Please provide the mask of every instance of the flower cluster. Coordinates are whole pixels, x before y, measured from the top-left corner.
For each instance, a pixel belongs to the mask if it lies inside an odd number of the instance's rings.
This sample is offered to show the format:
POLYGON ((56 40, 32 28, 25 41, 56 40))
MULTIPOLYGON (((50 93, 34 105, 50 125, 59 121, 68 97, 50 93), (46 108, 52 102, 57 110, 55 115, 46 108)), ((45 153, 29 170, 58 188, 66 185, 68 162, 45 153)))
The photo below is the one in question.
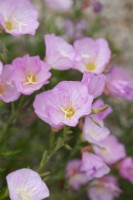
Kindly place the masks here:
MULTIPOLYGON (((111 175, 107 175, 113 168, 117 169, 122 177, 133 183, 133 158, 127 157, 125 147, 110 130, 106 127, 105 118, 114 111, 111 106, 105 103, 102 99, 102 95, 117 98, 129 100, 133 100, 133 81, 129 74, 121 67, 116 64, 110 65, 111 51, 107 40, 103 38, 99 38, 95 39, 88 37, 81 38, 76 40, 71 44, 61 37, 54 34, 46 34, 44 37, 46 49, 46 54, 44 60, 41 60, 39 56, 31 56, 28 54, 14 59, 11 64, 3 65, 0 61, 0 100, 7 103, 18 100, 21 95, 30 95, 36 91, 40 93, 35 95, 33 106, 36 116, 53 128, 59 129, 65 126, 76 127, 78 125, 82 133, 80 138, 81 142, 87 143, 87 147, 81 148, 81 158, 70 160, 66 167, 66 178, 69 184, 74 190, 78 190, 81 186, 86 185, 88 197, 92 200, 111 200, 120 195, 121 191, 116 178, 111 175), (79 71, 82 75, 82 79, 77 81, 71 80, 64 80, 58 83, 51 89, 45 90, 43 86, 49 83, 49 79, 52 75, 51 70, 70 70, 79 71), (44 91, 40 92, 40 89, 44 91)), ((39 25, 38 19, 38 13, 29 0, 0 0, 0 24, 6 33, 16 36, 21 36, 25 34, 30 34, 34 35, 39 25)), ((11 200, 41 200, 49 196, 49 190, 38 173, 27 168, 23 168, 7 175, 6 177, 11 200)), ((66 12, 72 7, 73 1, 71 0, 64 1, 58 0, 45 0, 46 6, 53 10, 58 11, 66 12)))

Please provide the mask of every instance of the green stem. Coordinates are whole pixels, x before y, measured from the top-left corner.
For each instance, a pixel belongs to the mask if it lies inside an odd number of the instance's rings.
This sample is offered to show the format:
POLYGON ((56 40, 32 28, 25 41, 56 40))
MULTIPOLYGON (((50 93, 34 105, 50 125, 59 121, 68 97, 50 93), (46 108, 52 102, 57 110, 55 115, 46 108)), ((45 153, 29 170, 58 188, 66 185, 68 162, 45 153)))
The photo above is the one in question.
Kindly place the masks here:
POLYGON ((54 142, 54 138, 52 141, 51 146, 49 151, 45 150, 43 153, 40 163, 38 170, 39 173, 43 170, 48 162, 58 150, 62 148, 65 144, 67 140, 67 137, 70 133, 69 129, 67 128, 69 127, 64 126, 63 135, 62 137, 59 137, 55 145, 54 142))

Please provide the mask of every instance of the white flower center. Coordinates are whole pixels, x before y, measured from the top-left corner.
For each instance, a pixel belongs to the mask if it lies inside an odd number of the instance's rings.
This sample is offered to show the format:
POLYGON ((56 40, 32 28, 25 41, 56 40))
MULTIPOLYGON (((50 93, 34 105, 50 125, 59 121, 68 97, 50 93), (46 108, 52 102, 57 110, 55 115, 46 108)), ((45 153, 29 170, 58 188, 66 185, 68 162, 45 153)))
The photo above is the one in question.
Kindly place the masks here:
POLYGON ((15 18, 15 17, 10 18, 12 19, 6 20, 5 21, 5 26, 8 31, 10 31, 14 29, 16 27, 20 28, 19 29, 19 32, 22 32, 22 27, 27 26, 27 24, 23 23, 15 18))
POLYGON ((30 200, 31 199, 31 195, 28 191, 27 193, 27 189, 24 187, 20 188, 19 188, 17 192, 20 199, 23 200, 30 200))

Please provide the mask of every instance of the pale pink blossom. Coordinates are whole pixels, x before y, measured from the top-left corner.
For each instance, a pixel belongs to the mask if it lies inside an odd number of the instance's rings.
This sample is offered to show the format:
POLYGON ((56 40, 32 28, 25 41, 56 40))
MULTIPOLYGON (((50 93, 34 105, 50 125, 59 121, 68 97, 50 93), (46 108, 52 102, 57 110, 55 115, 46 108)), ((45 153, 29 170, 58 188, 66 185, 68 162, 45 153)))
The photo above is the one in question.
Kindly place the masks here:
POLYGON ((95 98, 96 98, 102 94, 104 90, 105 86, 105 76, 102 74, 98 74, 98 75, 93 73, 85 72, 83 75, 82 81, 81 82, 87 85, 89 93, 90 94, 95 98))
POLYGON ((85 120, 83 127, 83 138, 87 140, 89 142, 95 144, 99 144, 97 145, 101 146, 101 141, 103 141, 108 136, 110 132, 108 128, 104 127, 104 125, 103 121, 97 118, 94 119, 98 122, 99 125, 98 125, 92 121, 89 117, 86 117, 85 120))
POLYGON ((109 168, 103 161, 100 157, 94 154, 86 152, 84 152, 82 156, 82 161, 80 170, 85 173, 86 173, 86 175, 90 180, 94 178, 98 178, 102 177, 110 172, 110 169, 109 168))
POLYGON ((80 186, 81 186, 87 183, 88 181, 88 177, 87 179, 86 174, 80 171, 81 164, 81 160, 77 159, 76 159, 69 161, 66 168, 66 174, 68 181, 69 185, 74 189, 76 190, 80 188, 80 186))
POLYGON ((133 76, 132 78, 125 69, 116 65, 112 65, 108 73, 106 75, 106 87, 105 92, 107 95, 111 95, 115 97, 123 98, 129 100, 133 99, 133 76))
POLYGON ((30 169, 23 168, 23 169, 18 170, 11 173, 7 175, 6 179, 7 181, 9 191, 9 195, 11 199, 12 200, 41 200, 47 197, 49 197, 49 190, 45 183, 43 181, 40 177, 38 173, 30 169))
POLYGON ((127 157, 125 158, 118 164, 118 168, 121 176, 129 181, 133 184, 133 158, 131 157, 127 157))
POLYGON ((106 176, 100 179, 95 180, 90 183, 89 188, 87 192, 88 194, 88 198, 89 196, 90 200, 113 200, 120 195, 122 191, 121 190, 119 187, 117 180, 114 176, 106 176))
POLYGON ((98 147, 100 146, 94 145, 94 149, 95 153, 103 159, 105 163, 109 164, 113 164, 117 162, 127 156, 126 155, 126 154, 124 145, 120 143, 119 142, 115 136, 113 135, 109 135, 106 139, 100 142, 100 144, 102 147, 103 148, 98 147))
POLYGON ((34 106, 35 114, 36 112, 37 116, 47 123, 54 127, 63 125, 64 124, 70 126, 75 126, 78 124, 79 118, 80 118, 89 114, 90 115, 93 98, 92 96, 88 94, 88 90, 86 86, 80 82, 76 81, 63 81, 59 83, 51 90, 49 90, 40 94, 36 96, 33 106, 34 106))
POLYGON ((108 64, 111 56, 111 52, 107 42, 104 38, 100 38, 95 40, 91 38, 88 37, 81 39, 75 41, 74 44, 75 51, 77 56, 76 56, 74 68, 82 72, 88 71, 86 72, 92 72, 98 74, 102 73, 105 69, 106 68, 106 64, 108 64))
POLYGON ((6 32, 11 34, 15 36, 19 36, 25 34, 30 34, 34 35, 37 28, 38 28, 39 24, 37 20, 38 14, 37 10, 34 7, 29 0, 0 0, 0 25, 4 28, 6 32))
POLYGON ((87 29, 88 31, 88 27, 89 25, 87 19, 83 18, 82 19, 77 21, 73 21, 72 19, 67 19, 69 18, 65 19, 64 18, 62 26, 63 32, 67 38, 71 41, 74 41, 76 39, 82 38, 84 37, 84 33, 87 29))
POLYGON ((0 64, 0 100, 1 100, 7 103, 17 100, 19 98, 20 94, 17 90, 12 80, 11 81, 12 73, 12 67, 11 65, 7 65, 3 66, 1 62, 0 64))
POLYGON ((60 70, 65 70, 69 69, 73 67, 73 61, 75 57, 75 52, 73 48, 73 46, 68 43, 62 38, 53 34, 48 34, 50 35, 45 35, 44 40, 45 38, 46 50, 46 55, 45 60, 51 67, 52 68, 60 70))
POLYGON ((47 64, 40 60, 41 59, 37 56, 30 57, 29 55, 25 55, 24 57, 20 58, 16 58, 12 63, 13 72, 12 79, 14 82, 16 86, 18 91, 23 94, 28 95, 39 89, 44 85, 48 83, 48 80, 51 75, 50 71, 49 73, 50 68, 47 64))
POLYGON ((66 12, 70 10, 73 4, 73 0, 64 0, 66 1, 62 0, 45 0, 46 5, 52 10, 58 12, 66 12))

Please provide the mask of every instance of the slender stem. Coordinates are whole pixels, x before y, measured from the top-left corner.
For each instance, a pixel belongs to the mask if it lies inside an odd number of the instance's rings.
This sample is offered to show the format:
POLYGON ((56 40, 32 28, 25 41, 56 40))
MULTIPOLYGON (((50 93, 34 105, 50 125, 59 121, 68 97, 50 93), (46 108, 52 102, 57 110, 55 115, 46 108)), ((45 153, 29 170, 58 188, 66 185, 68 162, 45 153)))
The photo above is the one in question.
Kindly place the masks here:
POLYGON ((51 146, 49 151, 45 150, 43 153, 39 166, 38 170, 39 174, 45 167, 48 162, 56 152, 64 146, 67 139, 67 137, 70 132, 68 128, 69 127, 64 126, 63 135, 62 137, 59 137, 56 143, 55 145, 54 143, 54 139, 50 141, 52 141, 51 146))

